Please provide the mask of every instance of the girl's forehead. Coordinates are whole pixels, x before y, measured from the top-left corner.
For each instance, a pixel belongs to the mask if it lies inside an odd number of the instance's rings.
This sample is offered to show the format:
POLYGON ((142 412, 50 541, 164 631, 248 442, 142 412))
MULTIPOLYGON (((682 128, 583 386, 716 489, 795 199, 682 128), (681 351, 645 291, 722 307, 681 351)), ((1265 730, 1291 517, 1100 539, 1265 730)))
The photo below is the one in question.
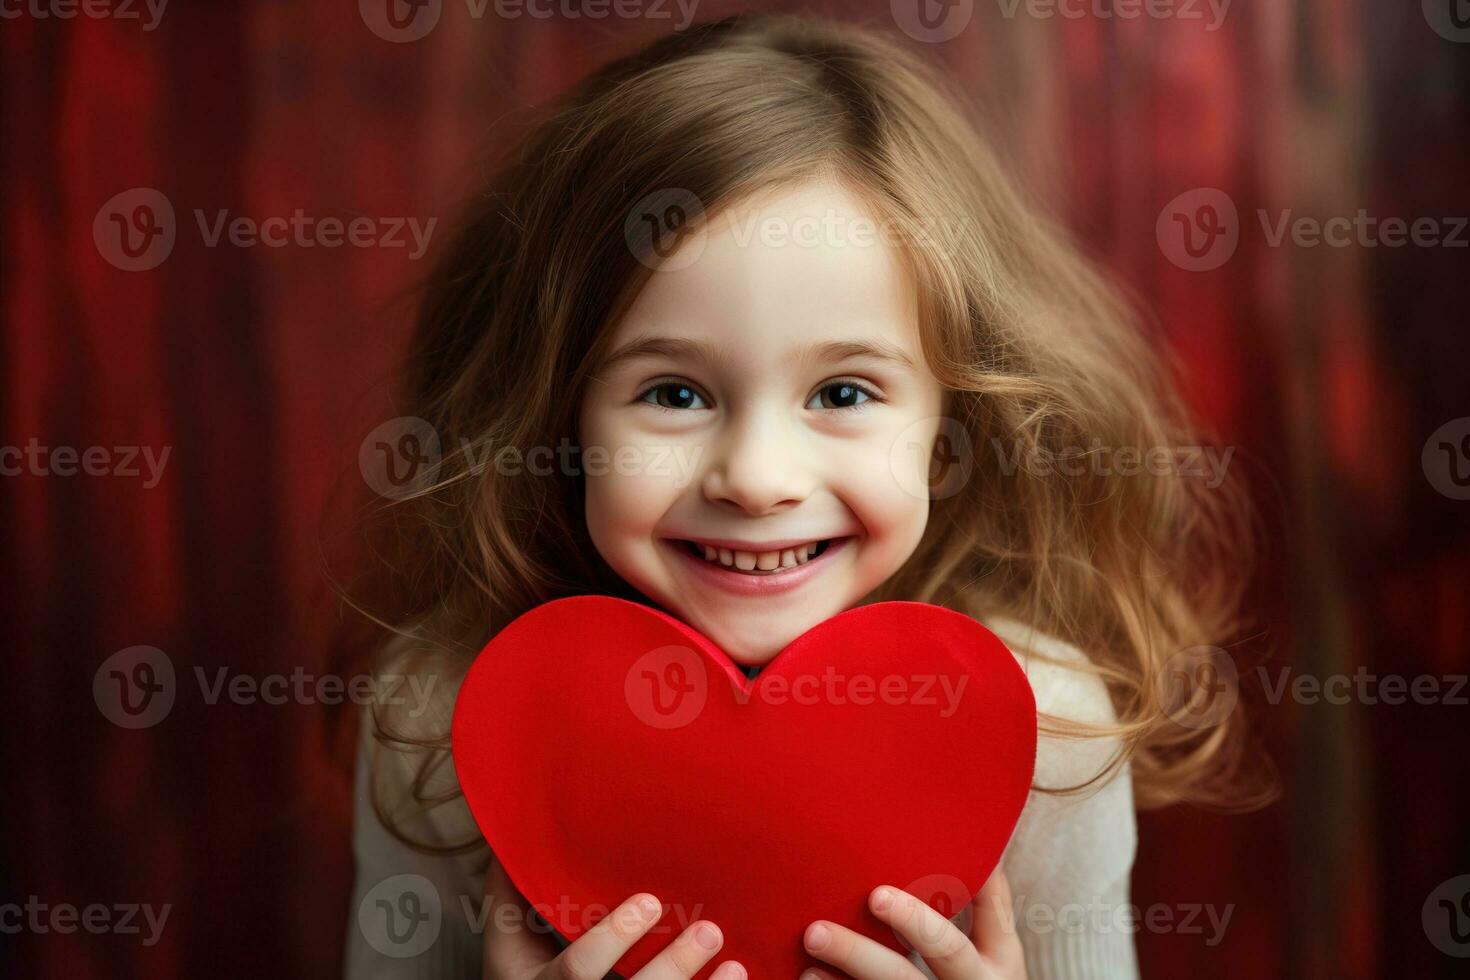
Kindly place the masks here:
POLYGON ((679 337, 714 348, 782 356, 795 349, 848 341, 898 349, 916 358, 919 350, 917 294, 898 245, 862 200, 837 183, 811 182, 765 193, 715 213, 651 275, 612 335, 610 351, 641 336, 679 337))

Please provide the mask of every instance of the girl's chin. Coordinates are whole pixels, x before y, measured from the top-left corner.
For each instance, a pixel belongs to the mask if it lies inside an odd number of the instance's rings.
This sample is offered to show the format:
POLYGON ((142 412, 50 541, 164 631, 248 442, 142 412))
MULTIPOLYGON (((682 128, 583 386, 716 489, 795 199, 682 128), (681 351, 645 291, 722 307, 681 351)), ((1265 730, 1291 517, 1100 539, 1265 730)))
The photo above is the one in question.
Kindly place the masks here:
POLYGON ((794 640, 816 624, 808 623, 774 625, 769 622, 748 625, 721 622, 685 620, 697 630, 712 641, 738 666, 749 674, 767 665, 794 640))

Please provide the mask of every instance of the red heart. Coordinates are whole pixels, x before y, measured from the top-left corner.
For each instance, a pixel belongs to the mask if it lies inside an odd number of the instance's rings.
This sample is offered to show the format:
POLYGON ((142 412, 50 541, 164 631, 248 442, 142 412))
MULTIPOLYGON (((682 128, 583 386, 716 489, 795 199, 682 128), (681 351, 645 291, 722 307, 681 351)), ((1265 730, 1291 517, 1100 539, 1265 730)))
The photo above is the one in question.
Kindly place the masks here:
POLYGON ((815 960, 802 947, 803 930, 818 917, 847 926, 904 953, 903 941, 867 909, 867 894, 884 882, 911 891, 949 917, 987 880, 1014 828, 1029 790, 1035 758, 1036 712, 1030 685, 1013 656, 991 632, 966 615, 921 603, 885 602, 851 609, 809 630, 786 647, 753 681, 704 636, 664 613, 619 599, 590 595, 553 601, 524 614, 499 633, 472 664, 459 693, 452 726, 453 761, 472 814, 508 875, 535 910, 568 939, 574 939, 629 895, 648 890, 665 903, 664 917, 614 967, 629 978, 696 918, 718 923, 726 942, 699 977, 727 958, 742 962, 754 980, 791 980, 815 960))

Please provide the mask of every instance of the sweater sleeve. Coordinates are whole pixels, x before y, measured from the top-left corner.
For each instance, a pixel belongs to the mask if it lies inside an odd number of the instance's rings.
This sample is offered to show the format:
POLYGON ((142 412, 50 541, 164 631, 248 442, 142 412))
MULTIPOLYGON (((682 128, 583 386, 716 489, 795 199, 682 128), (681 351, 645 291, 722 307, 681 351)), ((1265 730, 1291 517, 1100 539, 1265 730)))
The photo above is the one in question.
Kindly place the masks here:
MULTIPOLYGON (((388 832, 373 809, 370 790, 372 778, 389 780, 383 798, 403 800, 426 750, 407 752, 377 744, 370 711, 363 710, 354 783, 354 841, 355 879, 346 929, 343 974, 348 980, 478 979, 482 975, 481 948, 483 930, 481 912, 487 850, 482 846, 467 853, 443 856, 415 850, 388 832)), ((462 797, 417 815, 405 815, 402 823, 415 839, 449 846, 479 836, 462 797)), ((445 754, 429 778, 429 791, 453 784, 453 766, 445 754)), ((430 707, 421 720, 448 725, 443 704, 430 707)))
MULTIPOLYGON (((1082 785, 1103 770, 1120 744, 1113 738, 1067 740, 1040 735, 1033 787, 1000 863, 1012 890, 1016 928, 1022 943, 1028 980, 1135 980, 1139 976, 1132 934, 1129 881, 1136 848, 1136 828, 1131 779, 1126 764, 1106 781, 1075 794, 1057 795, 1038 790, 1082 785)), ((1108 724, 1117 718, 1102 679, 1074 667, 1087 661, 1079 650, 1008 618, 985 622, 1006 643, 1031 682, 1039 713, 1091 724, 1108 724)), ((968 935, 971 912, 967 905, 952 921, 968 935)), ((908 958, 927 978, 935 976, 916 952, 908 958)))
MULTIPOLYGON (((1137 845, 1135 812, 1130 771, 1126 764, 1106 780, 1075 794, 1056 795, 1033 789, 1000 864, 1011 886, 1029 980, 1081 980, 1085 978, 1134 978, 1138 976, 1130 905, 1130 878, 1137 845)), ((1086 665, 1086 657, 1074 647, 1007 619, 992 624, 992 629, 1006 642, 1031 681, 1039 713, 1090 724, 1108 724, 1117 721, 1111 699, 1100 676, 1074 668, 1086 665)), ((1065 739, 1041 734, 1033 787, 1057 789, 1081 785, 1101 773, 1121 746, 1117 738, 1065 739)))

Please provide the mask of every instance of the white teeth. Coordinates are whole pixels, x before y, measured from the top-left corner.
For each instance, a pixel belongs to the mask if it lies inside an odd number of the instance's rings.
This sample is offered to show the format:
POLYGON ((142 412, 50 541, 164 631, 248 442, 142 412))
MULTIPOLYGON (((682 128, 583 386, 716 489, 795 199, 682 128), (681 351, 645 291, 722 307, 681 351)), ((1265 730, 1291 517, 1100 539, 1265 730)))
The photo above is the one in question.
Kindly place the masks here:
POLYGON ((705 560, 742 571, 773 571, 799 566, 811 560, 820 542, 810 542, 796 547, 765 552, 756 552, 722 548, 694 542, 693 546, 697 554, 702 553, 705 560))

